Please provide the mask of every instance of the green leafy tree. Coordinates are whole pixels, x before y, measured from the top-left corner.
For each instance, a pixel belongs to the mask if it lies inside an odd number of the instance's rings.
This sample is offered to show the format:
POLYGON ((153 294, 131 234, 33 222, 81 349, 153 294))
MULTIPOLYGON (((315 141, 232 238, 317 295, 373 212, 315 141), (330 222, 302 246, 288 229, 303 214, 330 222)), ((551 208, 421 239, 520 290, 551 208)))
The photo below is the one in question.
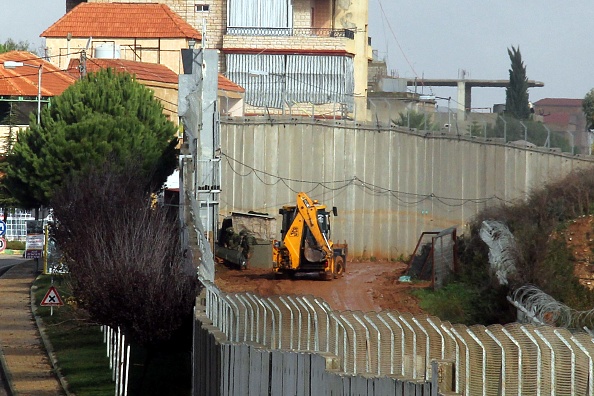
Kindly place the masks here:
POLYGON ((517 119, 524 120, 528 119, 530 115, 528 88, 528 81, 526 73, 526 68, 522 60, 522 59, 519 47, 517 49, 512 46, 512 48, 507 50, 511 61, 511 67, 509 70, 509 85, 506 89, 506 111, 517 119))
POLYGON ((53 101, 51 107, 43 109, 39 126, 34 117, 30 117, 30 128, 20 133, 9 156, 5 185, 23 208, 32 208, 48 205, 55 190, 62 185, 65 176, 85 173, 107 161, 124 166, 131 162, 139 162, 142 173, 153 176, 147 189, 155 189, 163 183, 176 165, 176 127, 162 114, 162 106, 154 97, 152 91, 135 81, 131 75, 107 69, 89 75, 72 85, 53 101))
POLYGON ((403 126, 420 130, 438 130, 437 125, 433 123, 431 117, 424 113, 413 111, 408 111, 407 113, 399 112, 399 120, 393 122, 399 126, 403 126))
POLYGON ((10 38, 3 43, 0 43, 0 53, 3 53, 11 51, 32 51, 30 47, 30 45, 28 41, 21 41, 17 42, 10 38))
POLYGON ((594 87, 586 94, 583 100, 582 105, 583 111, 586 117, 589 129, 594 129, 594 87))

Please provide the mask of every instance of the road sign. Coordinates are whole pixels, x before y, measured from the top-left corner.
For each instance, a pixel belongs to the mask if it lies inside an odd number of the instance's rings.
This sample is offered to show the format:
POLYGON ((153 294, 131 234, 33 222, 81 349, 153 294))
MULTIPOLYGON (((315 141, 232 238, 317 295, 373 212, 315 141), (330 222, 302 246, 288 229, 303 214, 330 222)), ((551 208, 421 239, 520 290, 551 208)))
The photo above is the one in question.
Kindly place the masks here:
POLYGON ((41 302, 41 306, 60 306, 64 305, 64 304, 57 290, 54 286, 51 286, 50 288, 44 297, 41 302))
POLYGON ((0 236, 4 236, 6 232, 7 228, 6 222, 1 220, 0 221, 0 236))
POLYGON ((36 249, 38 250, 26 250, 25 253, 25 258, 30 259, 35 259, 42 258, 42 250, 36 249))
POLYGON ((4 237, 0 237, 0 252, 4 251, 6 248, 6 239, 4 237))
POLYGON ((43 234, 29 234, 26 238, 26 249, 29 250, 37 250, 35 249, 41 250, 44 248, 44 244, 45 238, 43 234))

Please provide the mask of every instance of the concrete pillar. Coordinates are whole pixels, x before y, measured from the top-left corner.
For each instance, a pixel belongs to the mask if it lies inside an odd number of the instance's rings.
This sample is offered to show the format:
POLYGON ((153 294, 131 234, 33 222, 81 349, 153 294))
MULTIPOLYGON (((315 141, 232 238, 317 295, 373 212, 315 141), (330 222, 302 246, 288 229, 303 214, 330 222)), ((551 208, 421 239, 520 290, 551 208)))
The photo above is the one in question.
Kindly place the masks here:
MULTIPOLYGON (((469 106, 467 105, 466 100, 466 90, 467 90, 465 81, 458 81, 457 84, 457 107, 459 114, 460 112, 464 113, 469 106)), ((470 94, 468 94, 468 97, 470 97, 470 94)))
POLYGON ((445 360, 434 360, 431 362, 432 374, 432 395, 436 395, 445 392, 450 392, 454 391, 454 380, 455 370, 453 361, 445 360))

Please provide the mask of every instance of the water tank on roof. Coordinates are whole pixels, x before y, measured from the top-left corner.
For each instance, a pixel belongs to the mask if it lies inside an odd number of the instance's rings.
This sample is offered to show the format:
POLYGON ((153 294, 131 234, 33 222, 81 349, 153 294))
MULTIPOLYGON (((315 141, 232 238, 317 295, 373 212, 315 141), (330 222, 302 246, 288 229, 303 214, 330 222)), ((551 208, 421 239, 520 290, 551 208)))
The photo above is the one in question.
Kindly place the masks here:
POLYGON ((95 58, 100 59, 120 59, 120 46, 113 43, 104 43, 95 47, 95 58))

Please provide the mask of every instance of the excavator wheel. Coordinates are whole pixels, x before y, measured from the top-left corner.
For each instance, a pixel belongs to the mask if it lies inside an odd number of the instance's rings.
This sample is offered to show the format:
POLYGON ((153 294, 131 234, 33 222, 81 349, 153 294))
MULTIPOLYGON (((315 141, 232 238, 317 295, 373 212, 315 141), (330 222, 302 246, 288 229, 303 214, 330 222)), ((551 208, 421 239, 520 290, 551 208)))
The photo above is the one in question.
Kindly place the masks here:
POLYGON ((335 279, 343 276, 345 268, 344 259, 342 256, 338 256, 335 258, 334 265, 334 277, 335 279))
POLYGON ((333 276, 333 274, 329 272, 321 272, 321 279, 326 281, 330 281, 336 276, 333 276))

